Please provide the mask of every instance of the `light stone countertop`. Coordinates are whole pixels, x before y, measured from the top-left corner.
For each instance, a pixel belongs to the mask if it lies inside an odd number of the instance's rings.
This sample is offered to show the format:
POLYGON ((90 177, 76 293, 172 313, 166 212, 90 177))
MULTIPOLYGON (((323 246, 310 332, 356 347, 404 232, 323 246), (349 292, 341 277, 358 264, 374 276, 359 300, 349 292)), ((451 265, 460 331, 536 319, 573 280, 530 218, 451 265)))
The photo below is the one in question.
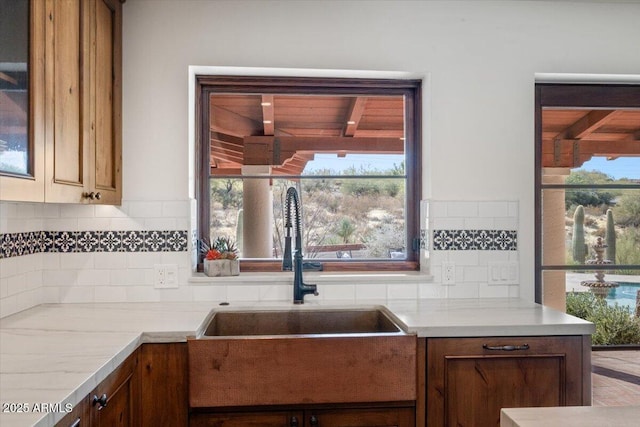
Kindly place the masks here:
POLYGON ((640 406, 624 406, 622 407, 563 407, 541 408, 516 408, 502 409, 500 427, 638 427, 640 417, 640 406))
MULTIPOLYGON (((423 337, 550 335, 580 335, 594 333, 593 324, 520 299, 406 300, 378 301, 320 301, 309 298, 304 306, 295 306, 289 301, 276 302, 234 303, 226 307, 220 307, 217 302, 163 303, 46 304, 0 319, 0 402, 4 405, 10 403, 27 403, 76 404, 90 392, 137 348, 146 342, 184 342, 189 335, 196 335, 203 329, 205 321, 212 310, 283 308, 298 310, 334 307, 386 306, 406 330, 423 337)), ((0 426, 52 426, 66 414, 62 413, 12 413, 0 412, 0 426)))

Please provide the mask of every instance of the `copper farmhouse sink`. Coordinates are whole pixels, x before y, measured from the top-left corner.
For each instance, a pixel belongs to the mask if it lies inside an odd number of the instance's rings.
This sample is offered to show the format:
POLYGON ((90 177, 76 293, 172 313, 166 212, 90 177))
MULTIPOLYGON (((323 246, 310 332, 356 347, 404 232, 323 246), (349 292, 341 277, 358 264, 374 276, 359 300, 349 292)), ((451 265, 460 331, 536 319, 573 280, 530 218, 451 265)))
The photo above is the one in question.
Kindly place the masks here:
POLYGON ((223 311, 214 313, 204 331, 203 336, 268 336, 291 335, 358 334, 403 334, 402 330, 390 316, 380 308, 365 308, 361 309, 321 309, 305 310, 223 311))
POLYGON ((417 339, 415 335, 404 332, 385 307, 363 308, 314 308, 225 310, 213 312, 198 335, 187 339, 189 363, 189 402, 191 408, 255 407, 266 405, 281 405, 372 402, 411 402, 416 400, 417 339))

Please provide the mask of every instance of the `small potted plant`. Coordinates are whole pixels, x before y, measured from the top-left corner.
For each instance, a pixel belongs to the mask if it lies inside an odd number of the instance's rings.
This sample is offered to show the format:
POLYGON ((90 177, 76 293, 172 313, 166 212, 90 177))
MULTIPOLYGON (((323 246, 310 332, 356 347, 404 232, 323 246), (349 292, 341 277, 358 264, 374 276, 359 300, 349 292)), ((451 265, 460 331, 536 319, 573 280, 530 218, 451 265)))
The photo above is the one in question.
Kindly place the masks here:
POLYGON ((235 243, 231 238, 225 237, 219 237, 210 244, 206 242, 202 242, 201 250, 204 256, 204 269, 205 275, 212 277, 223 276, 235 276, 239 275, 239 267, 238 250, 235 243))

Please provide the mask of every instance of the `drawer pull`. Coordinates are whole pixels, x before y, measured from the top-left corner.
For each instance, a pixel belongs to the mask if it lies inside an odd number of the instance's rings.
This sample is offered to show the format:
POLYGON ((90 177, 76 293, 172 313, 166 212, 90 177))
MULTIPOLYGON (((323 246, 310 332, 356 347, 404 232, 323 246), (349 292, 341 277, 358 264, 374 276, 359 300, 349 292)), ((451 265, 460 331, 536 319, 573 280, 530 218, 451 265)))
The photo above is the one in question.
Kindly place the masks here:
POLYGON ((82 419, 78 418, 68 427, 80 427, 81 425, 81 420, 82 419))
POLYGON ((102 410, 103 408, 107 406, 107 395, 103 394, 100 398, 96 395, 93 396, 92 402, 92 406, 94 406, 98 405, 98 410, 102 410))
POLYGON ((290 420, 290 427, 299 427, 299 423, 297 417, 293 416, 290 420))
POLYGON ((490 346, 486 344, 483 344, 483 349, 487 350, 498 351, 518 351, 527 350, 530 348, 528 344, 518 345, 514 345, 494 346, 490 346))

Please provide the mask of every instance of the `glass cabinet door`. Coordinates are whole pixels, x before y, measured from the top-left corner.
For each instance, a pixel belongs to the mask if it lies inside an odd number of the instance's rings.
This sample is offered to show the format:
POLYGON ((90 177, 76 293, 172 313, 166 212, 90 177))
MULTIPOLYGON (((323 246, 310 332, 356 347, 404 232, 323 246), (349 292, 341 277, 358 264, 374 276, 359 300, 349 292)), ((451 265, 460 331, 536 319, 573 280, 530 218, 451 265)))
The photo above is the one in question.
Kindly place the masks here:
POLYGON ((0 107, 0 174, 6 174, 22 176, 32 176, 32 147, 29 137, 29 73, 28 69, 29 55, 29 0, 0 0, 0 41, 0 107))

